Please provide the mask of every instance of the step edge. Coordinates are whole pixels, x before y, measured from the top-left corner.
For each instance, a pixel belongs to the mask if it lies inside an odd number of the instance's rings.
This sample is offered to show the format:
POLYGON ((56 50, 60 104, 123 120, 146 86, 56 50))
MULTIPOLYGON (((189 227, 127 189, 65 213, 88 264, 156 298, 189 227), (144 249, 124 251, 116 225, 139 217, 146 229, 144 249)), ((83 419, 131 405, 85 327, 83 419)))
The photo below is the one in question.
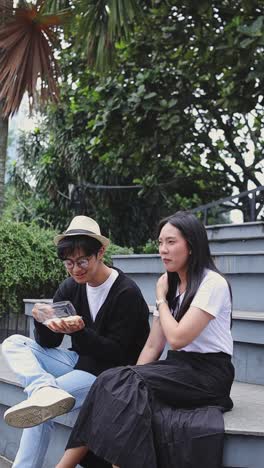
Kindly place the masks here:
POLYGON ((264 251, 262 250, 260 251, 240 251, 232 252, 228 251, 220 252, 211 252, 211 255, 219 257, 220 256, 255 256, 264 255, 264 251))
POLYGON ((260 321, 260 322, 264 321, 264 311, 249 311, 233 310, 232 313, 232 318, 235 320, 255 321, 260 321))

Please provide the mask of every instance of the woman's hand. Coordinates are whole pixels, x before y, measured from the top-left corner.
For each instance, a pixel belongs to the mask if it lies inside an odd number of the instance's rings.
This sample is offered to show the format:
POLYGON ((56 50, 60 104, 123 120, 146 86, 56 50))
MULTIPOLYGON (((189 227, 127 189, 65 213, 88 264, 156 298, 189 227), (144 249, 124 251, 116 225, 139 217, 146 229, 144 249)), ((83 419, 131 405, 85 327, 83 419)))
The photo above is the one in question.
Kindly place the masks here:
POLYGON ((168 291, 168 277, 167 273, 164 273, 158 280, 156 286, 156 296, 157 300, 163 299, 167 299, 166 298, 168 291))

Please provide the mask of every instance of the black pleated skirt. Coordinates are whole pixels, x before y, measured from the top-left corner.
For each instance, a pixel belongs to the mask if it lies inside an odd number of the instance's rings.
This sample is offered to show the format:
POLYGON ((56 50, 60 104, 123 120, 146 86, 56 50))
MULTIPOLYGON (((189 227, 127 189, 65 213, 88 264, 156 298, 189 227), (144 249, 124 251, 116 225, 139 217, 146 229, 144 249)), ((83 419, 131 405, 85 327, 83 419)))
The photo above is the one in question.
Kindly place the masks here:
POLYGON ((102 373, 94 383, 81 409, 66 448, 71 448, 86 445, 89 449, 89 453, 82 462, 82 466, 92 468, 106 468, 114 464, 122 468, 218 468, 221 464, 224 430, 222 412, 232 409, 233 404, 229 394, 234 376, 234 369, 229 355, 222 353, 196 353, 180 351, 169 351, 166 360, 140 366, 132 366, 113 368, 102 373))

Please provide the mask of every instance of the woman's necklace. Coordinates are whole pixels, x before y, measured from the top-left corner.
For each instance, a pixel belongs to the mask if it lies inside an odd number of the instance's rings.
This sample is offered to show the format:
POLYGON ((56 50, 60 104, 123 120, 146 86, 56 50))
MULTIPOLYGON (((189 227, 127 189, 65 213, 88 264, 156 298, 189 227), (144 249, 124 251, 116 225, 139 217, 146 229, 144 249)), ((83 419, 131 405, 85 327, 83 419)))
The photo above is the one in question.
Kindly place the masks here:
POLYGON ((180 284, 179 287, 179 293, 181 296, 184 292, 185 294, 186 288, 187 285, 185 284, 180 284))

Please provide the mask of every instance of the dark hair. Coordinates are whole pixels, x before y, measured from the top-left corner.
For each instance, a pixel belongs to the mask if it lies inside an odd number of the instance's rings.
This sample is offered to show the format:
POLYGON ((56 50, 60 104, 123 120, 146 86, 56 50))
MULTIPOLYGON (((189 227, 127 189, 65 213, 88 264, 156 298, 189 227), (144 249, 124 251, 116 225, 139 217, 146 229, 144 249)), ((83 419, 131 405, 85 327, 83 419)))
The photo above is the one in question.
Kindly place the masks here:
MULTIPOLYGON (((185 295, 176 317, 177 321, 181 319, 189 308, 192 301, 202 281, 204 275, 204 271, 206 268, 216 272, 223 276, 216 267, 210 252, 210 250, 206 230, 203 224, 191 212, 185 211, 179 211, 174 214, 160 221, 158 228, 158 236, 165 224, 169 223, 178 229, 188 244, 191 254, 190 252, 187 274, 187 285, 185 295)), ((167 296, 168 303, 170 307, 175 296, 178 283, 179 283, 179 275, 175 272, 168 272, 168 276, 169 288, 167 296)), ((230 285, 228 283, 231 297, 232 301, 232 294, 230 285)))
POLYGON ((78 235, 74 236, 67 236, 58 242, 57 247, 57 251, 58 257, 62 260, 66 259, 76 251, 81 250, 85 253, 86 256, 97 255, 98 252, 102 245, 97 239, 88 236, 82 235, 78 235))

